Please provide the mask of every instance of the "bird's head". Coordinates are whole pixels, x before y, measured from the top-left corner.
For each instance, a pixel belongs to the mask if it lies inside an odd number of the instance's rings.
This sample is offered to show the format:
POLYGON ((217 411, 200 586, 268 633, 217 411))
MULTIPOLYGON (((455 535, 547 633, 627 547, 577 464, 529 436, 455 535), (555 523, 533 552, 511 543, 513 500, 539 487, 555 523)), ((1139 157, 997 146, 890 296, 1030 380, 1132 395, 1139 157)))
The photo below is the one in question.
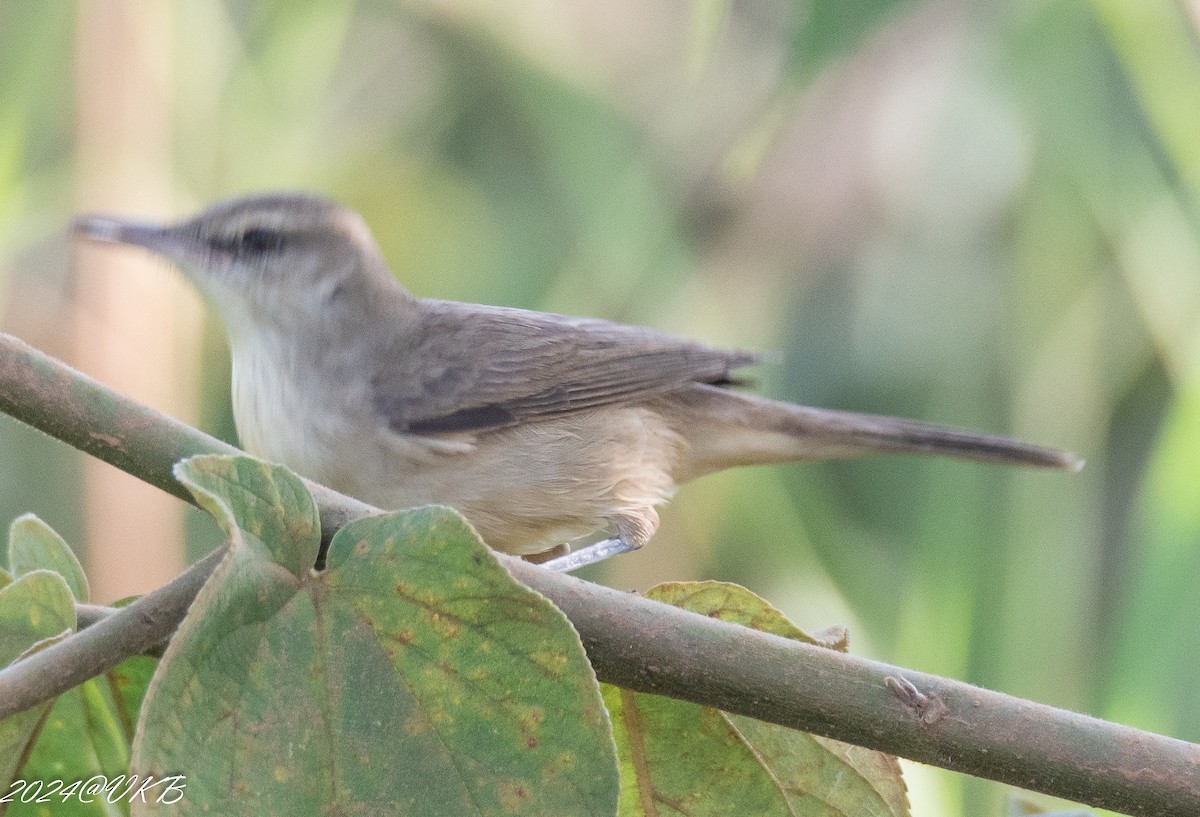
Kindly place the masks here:
POLYGON ((81 216, 74 223, 74 234, 93 240, 139 246, 156 253, 175 263, 196 286, 213 300, 231 332, 274 324, 309 324, 348 301, 368 297, 372 287, 396 287, 363 220, 353 212, 328 199, 308 194, 286 193, 248 197, 219 203, 187 220, 169 225, 144 224, 98 215, 81 216))

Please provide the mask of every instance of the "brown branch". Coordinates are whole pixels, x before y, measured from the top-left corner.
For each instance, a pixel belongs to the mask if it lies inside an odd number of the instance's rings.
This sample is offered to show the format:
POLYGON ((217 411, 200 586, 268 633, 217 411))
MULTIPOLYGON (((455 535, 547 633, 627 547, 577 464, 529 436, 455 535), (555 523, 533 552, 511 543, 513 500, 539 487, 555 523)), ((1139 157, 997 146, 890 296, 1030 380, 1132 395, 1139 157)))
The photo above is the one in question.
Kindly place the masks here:
MULTIPOLYGON (((627 688, 679 698, 865 746, 923 762, 1135 815, 1200 815, 1200 746, 1037 704, 950 680, 851 656, 731 625, 536 567, 508 556, 501 559, 517 579, 548 597, 564 611, 580 633, 599 678, 627 688)), ((228 453, 232 448, 117 394, 7 336, 0 336, 0 409, 181 497, 184 493, 169 476, 175 460, 197 453, 228 453)), ((177 580, 64 641, 0 671, 0 717, 28 708, 161 641, 172 629, 218 558, 215 554, 194 565, 177 580)), ((320 507, 324 533, 374 509, 312 484, 320 507)))
POLYGON ((222 546, 192 565, 175 579, 125 607, 113 609, 87 606, 79 624, 85 629, 0 671, 0 719, 40 702, 51 699, 93 677, 108 671, 127 658, 146 653, 170 638, 184 617, 192 601, 223 556, 226 549, 222 546), (102 609, 110 612, 96 616, 102 609))
POLYGON ((1017 698, 948 679, 868 660, 710 619, 636 596, 548 571, 514 559, 505 563, 519 581, 538 590, 562 609, 579 632, 600 680, 630 689, 679 698, 901 756, 913 760, 1133 815, 1200 815, 1200 746, 1017 698))

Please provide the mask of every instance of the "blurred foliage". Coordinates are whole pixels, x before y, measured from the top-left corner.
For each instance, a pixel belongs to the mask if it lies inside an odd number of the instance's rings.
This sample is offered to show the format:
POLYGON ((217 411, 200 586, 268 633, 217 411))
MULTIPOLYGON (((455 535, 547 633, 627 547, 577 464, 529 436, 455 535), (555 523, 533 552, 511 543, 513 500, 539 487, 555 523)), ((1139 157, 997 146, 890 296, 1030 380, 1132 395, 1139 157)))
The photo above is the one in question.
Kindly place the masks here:
MULTIPOLYGON (((878 460, 724 473, 683 488, 650 548, 601 569, 607 581, 642 589, 660 580, 711 577, 747 584, 810 629, 846 622, 858 637, 854 651, 1199 741, 1197 697, 1200 529, 1200 246, 1196 200, 1200 174, 1200 70, 1195 3, 1035 0, 1003 2, 628 2, 435 0, 172 3, 171 8, 173 166, 178 216, 218 197, 264 188, 317 188, 364 212, 400 280, 419 294, 589 314, 688 333, 719 344, 781 350, 777 366, 762 369, 763 391, 791 400, 969 425, 1077 449, 1090 463, 1080 476, 1005 471, 960 463, 878 460)), ((62 226, 76 208, 73 55, 90 32, 74 29, 70 3, 0 3, 0 257, 7 328, 55 353, 67 354, 57 330, 69 308, 62 226)), ((0 507, 8 518, 33 509, 77 542, 76 459, 7 421, 0 425, 0 507)), ((205 367, 207 429, 232 434, 218 328, 205 367)), ((944 813, 1002 813, 994 788, 945 775, 944 813)))

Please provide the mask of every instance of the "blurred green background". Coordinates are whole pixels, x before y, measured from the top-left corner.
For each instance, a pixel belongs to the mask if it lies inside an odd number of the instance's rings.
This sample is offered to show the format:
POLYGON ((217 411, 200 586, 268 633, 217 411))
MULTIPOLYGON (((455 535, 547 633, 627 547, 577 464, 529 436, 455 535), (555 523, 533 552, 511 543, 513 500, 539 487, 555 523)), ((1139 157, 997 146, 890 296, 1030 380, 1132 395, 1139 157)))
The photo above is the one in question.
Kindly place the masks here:
MULTIPOLYGON (((64 228, 72 213, 93 208, 157 218, 182 216, 218 198, 258 189, 313 188, 363 212, 400 280, 417 294, 591 315, 674 330, 725 345, 778 351, 776 364, 758 371, 762 391, 798 402, 956 423, 1071 448, 1089 459, 1082 475, 1036 473, 908 458, 746 470, 713 476, 681 490, 651 547, 593 571, 615 587, 644 588, 662 579, 715 578, 747 584, 809 629, 848 623, 855 652, 1200 742, 1200 213, 1200 3, 1133 0, 971 2, 640 0, 488 0, 236 2, 0 2, 0 288, 5 329, 231 441, 223 331, 175 275, 132 254, 71 247, 64 228)), ((4 418, 0 425, 0 519, 33 510, 82 547, 90 570, 115 574, 109 594, 148 590, 182 560, 177 502, 148 523, 155 497, 124 502, 131 489, 63 447, 4 418), (142 551, 105 550, 141 538, 142 551)), ((918 768, 910 775, 917 815, 1000 815, 1004 793, 995 786, 918 768)), ((192 556, 215 541, 203 519, 184 515, 192 556)))

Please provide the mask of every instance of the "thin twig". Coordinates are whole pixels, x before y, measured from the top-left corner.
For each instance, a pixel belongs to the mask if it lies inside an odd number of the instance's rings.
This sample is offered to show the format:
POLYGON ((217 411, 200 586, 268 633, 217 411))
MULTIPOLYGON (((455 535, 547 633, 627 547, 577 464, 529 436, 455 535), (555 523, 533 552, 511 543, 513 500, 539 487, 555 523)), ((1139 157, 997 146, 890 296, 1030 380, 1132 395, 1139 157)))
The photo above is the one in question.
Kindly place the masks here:
MULTIPOLYGON (((1007 696, 943 678, 910 671, 738 627, 501 556, 503 562, 518 580, 547 596, 566 613, 579 632, 599 678, 630 689, 666 695, 789 726, 928 763, 1134 815, 1200 815, 1200 746, 1007 696)), ((183 494, 169 476, 174 460, 191 454, 228 452, 231 448, 121 396, 7 336, 0 336, 0 409, 175 494, 183 494)), ((145 614, 159 626, 180 617, 217 559, 214 554, 190 568, 179 579, 73 636, 0 671, 0 718, 42 701, 148 647, 147 640, 169 634, 138 625, 145 614)), ((325 533, 374 509, 314 485, 325 533)))
POLYGON ((162 643, 174 633, 194 598, 224 554, 225 548, 221 547, 192 565, 175 579, 125 607, 118 608, 70 637, 0 670, 0 719, 39 702, 48 700, 114 667, 126 658, 144 653, 162 643))

